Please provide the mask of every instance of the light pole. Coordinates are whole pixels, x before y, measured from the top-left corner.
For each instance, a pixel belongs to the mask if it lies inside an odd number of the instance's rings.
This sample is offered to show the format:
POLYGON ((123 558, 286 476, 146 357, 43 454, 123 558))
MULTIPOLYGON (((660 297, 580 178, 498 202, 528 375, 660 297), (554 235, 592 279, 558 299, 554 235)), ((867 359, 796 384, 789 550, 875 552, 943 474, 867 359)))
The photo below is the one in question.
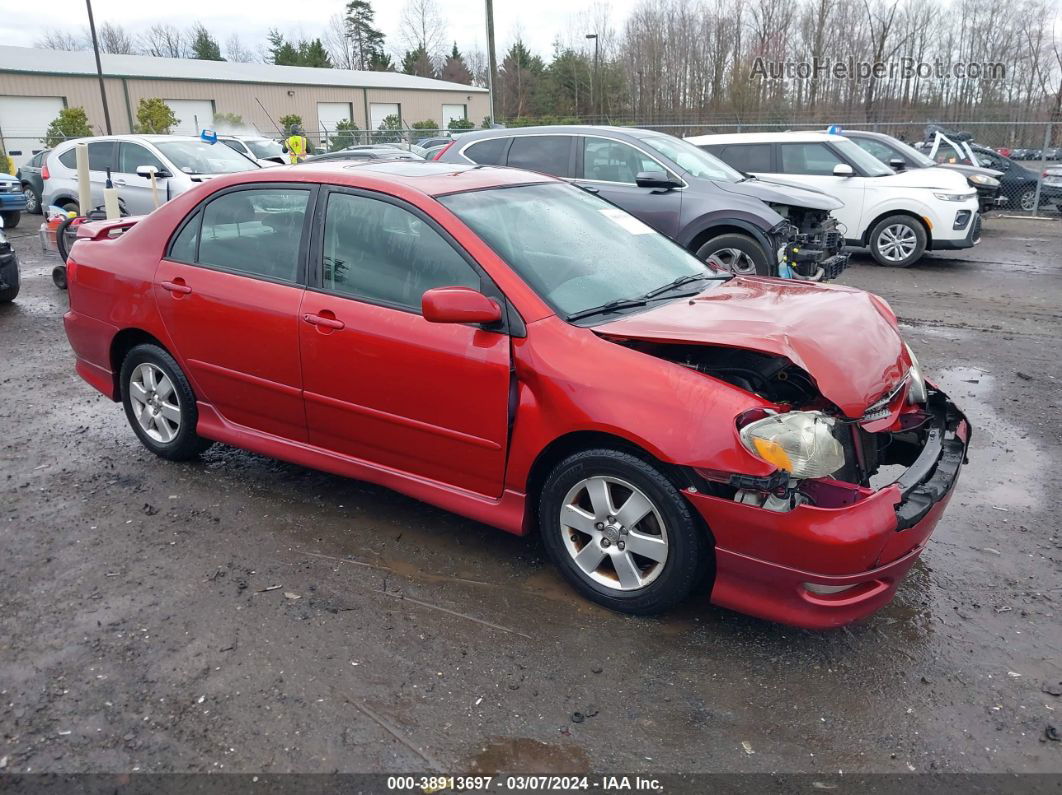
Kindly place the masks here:
POLYGON ((593 71, 591 77, 591 111, 592 115, 596 115, 596 105, 595 98, 600 92, 600 85, 596 86, 597 90, 595 93, 595 85, 598 81, 598 66, 599 44, 599 38, 597 32, 584 35, 587 40, 592 39, 594 42, 594 52, 593 71))
POLYGON ((112 131, 106 94, 98 42, 92 9, 91 0, 86 0, 91 37, 93 46, 98 77, 107 135, 111 135, 112 131))

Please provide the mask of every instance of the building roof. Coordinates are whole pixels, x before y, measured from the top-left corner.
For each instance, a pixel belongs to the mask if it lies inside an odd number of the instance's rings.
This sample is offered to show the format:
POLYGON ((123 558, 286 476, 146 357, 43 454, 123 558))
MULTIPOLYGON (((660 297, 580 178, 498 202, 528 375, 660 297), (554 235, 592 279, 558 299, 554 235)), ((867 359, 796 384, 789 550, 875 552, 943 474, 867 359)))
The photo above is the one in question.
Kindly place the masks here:
MULTIPOLYGON (((470 93, 486 93, 487 89, 462 84, 391 72, 360 71, 250 63, 238 63, 132 55, 101 54, 104 76, 114 77, 326 86, 336 87, 455 91, 470 93)), ((94 54, 90 51, 58 51, 12 46, 0 46, 0 72, 15 72, 39 74, 96 76, 94 54)))

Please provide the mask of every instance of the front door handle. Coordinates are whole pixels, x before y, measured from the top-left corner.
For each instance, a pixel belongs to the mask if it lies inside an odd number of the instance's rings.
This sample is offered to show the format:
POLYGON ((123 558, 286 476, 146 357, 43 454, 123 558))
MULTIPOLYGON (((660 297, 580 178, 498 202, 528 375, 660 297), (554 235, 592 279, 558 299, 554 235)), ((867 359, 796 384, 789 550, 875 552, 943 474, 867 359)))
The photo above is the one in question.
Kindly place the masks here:
POLYGON ((312 325, 338 330, 345 328, 345 323, 335 318, 322 315, 316 315, 307 313, 303 315, 303 320, 312 325))
POLYGON ((576 183, 576 186, 585 191, 592 194, 599 194, 599 188, 593 186, 576 183))
POLYGON ((112 180, 112 181, 114 185, 125 186, 128 184, 125 180, 117 179, 112 180))
POLYGON ((192 289, 184 283, 183 279, 177 279, 173 281, 163 281, 160 286, 165 290, 180 295, 188 294, 192 292, 192 289))

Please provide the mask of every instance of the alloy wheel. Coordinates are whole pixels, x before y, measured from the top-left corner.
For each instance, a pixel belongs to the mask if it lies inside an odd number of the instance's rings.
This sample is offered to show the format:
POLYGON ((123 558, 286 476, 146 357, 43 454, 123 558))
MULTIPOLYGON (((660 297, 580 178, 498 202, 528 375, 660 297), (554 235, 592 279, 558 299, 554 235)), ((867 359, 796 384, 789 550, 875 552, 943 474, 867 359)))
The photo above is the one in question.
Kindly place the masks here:
POLYGON ((907 225, 901 224, 893 224, 883 229, 878 237, 877 246, 882 257, 889 262, 901 262, 909 258, 917 248, 917 237, 915 231, 907 225))
POLYGON ((26 212, 33 214, 37 213, 39 209, 37 197, 35 193, 31 188, 27 187, 23 191, 26 203, 26 212))
POLYGON ((711 253, 706 263, 717 269, 740 275, 756 275, 757 271, 756 262, 745 252, 735 248, 724 248, 711 253))
POLYGON ((164 444, 172 442, 180 431, 182 419, 180 402, 171 380, 162 369, 151 363, 143 362, 134 369, 129 379, 129 395, 133 414, 140 427, 152 440, 164 444))
POLYGON ((1035 191, 1030 189, 1024 192, 1020 195, 1019 201, 1021 209, 1025 211, 1031 211, 1035 209, 1035 202, 1036 200, 1035 191))
POLYGON ((559 519, 565 549, 583 574, 596 583, 617 591, 631 591, 646 587, 660 576, 668 559, 668 537, 665 524, 658 509, 644 493, 629 482, 611 476, 594 476, 580 480, 570 489, 563 501, 559 519))

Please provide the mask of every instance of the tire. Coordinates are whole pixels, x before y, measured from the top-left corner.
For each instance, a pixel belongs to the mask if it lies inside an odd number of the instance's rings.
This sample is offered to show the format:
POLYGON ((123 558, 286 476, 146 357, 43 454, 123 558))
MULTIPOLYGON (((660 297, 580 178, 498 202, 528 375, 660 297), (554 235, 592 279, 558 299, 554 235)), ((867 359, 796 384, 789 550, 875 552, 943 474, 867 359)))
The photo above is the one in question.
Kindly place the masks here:
POLYGON ((0 219, 2 219, 4 228, 7 229, 13 229, 17 227, 21 219, 21 211, 8 211, 4 212, 0 212, 0 219))
POLYGON ((585 598, 615 611, 639 615, 657 614, 679 604, 706 585, 713 563, 712 544, 692 509, 672 483, 654 466, 628 453, 610 449, 593 449, 573 454, 559 463, 546 479, 539 498, 539 526, 547 552, 566 580, 585 598), (620 527, 626 511, 630 517, 643 512, 647 512, 630 527, 620 527), (634 552, 635 541, 639 548, 652 557, 634 552), (591 498, 591 489, 596 496, 596 504, 591 498), (614 507, 616 515, 607 514, 614 507))
POLYGON ((26 207, 25 212, 38 215, 42 214, 41 199, 41 195, 28 184, 23 187, 23 192, 26 199, 26 207))
POLYGON ((178 364, 168 352, 155 344, 141 344, 130 350, 123 361, 120 373, 122 401, 128 421, 136 434, 145 447, 160 457, 174 461, 184 461, 194 459, 212 444, 196 434, 198 415, 194 393, 178 364), (170 382, 167 392, 166 381, 170 382))
POLYGON ((1024 211, 1033 211, 1035 208, 1036 195, 1035 194, 1035 188, 1028 188, 1019 195, 1018 202, 1019 207, 1024 211))
POLYGON ((708 262, 710 257, 715 257, 714 266, 723 270, 742 275, 753 275, 768 276, 777 275, 777 266, 772 266, 768 255, 759 243, 749 236, 735 233, 728 233, 712 238, 702 245, 694 252, 696 257, 702 261, 708 262))
POLYGON ((920 222, 910 216, 902 215, 893 215, 883 219, 874 226, 869 236, 870 250, 873 257, 879 264, 887 267, 906 268, 918 261, 925 253, 927 242, 926 231, 920 222))
MULTIPOLYGON (((77 217, 67 217, 60 221, 56 229, 56 247, 61 259, 64 264, 64 269, 69 256, 69 250, 67 244, 67 240, 66 231, 77 217)), ((64 282, 65 280, 65 271, 64 273, 64 282)))
POLYGON ((52 278, 53 282, 58 289, 64 290, 68 290, 67 271, 67 265, 58 265, 53 268, 52 273, 52 278))
POLYGON ((0 290, 0 304, 9 303, 15 299, 20 291, 20 275, 18 265, 16 260, 10 272, 4 274, 4 279, 9 285, 6 289, 0 290))

